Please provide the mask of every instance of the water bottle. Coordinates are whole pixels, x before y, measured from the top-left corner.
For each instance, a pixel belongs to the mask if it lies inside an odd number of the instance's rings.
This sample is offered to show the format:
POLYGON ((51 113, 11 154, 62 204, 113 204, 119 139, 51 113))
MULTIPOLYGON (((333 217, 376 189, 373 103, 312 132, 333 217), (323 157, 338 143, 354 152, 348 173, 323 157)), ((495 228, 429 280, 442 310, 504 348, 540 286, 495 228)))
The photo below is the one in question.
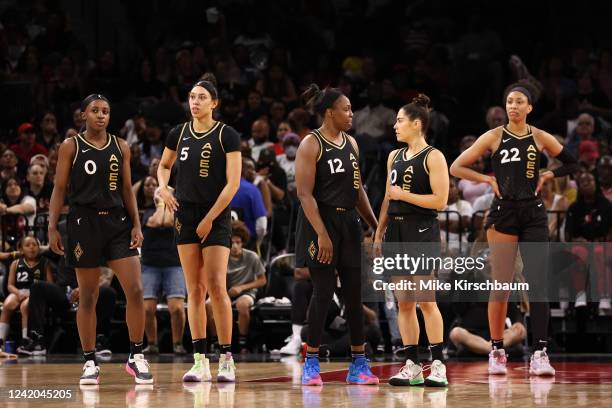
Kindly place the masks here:
POLYGON ((7 353, 14 354, 15 352, 15 342, 11 340, 7 340, 5 343, 4 351, 7 353))

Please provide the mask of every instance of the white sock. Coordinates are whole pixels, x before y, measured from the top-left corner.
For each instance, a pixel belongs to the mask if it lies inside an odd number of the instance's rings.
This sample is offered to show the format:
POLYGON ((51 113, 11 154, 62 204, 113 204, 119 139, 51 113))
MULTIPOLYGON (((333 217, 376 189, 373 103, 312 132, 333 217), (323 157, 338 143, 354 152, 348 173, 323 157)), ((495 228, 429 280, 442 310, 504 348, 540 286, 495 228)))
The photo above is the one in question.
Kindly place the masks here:
POLYGON ((22 328, 22 337, 23 339, 27 339, 28 337, 28 329, 26 328, 22 328))
POLYGON ((294 338, 300 338, 301 340, 301 332, 303 325, 293 324, 292 325, 292 333, 294 338))
POLYGON ((0 339, 4 341, 7 337, 9 329, 9 324, 1 322, 0 323, 0 339))

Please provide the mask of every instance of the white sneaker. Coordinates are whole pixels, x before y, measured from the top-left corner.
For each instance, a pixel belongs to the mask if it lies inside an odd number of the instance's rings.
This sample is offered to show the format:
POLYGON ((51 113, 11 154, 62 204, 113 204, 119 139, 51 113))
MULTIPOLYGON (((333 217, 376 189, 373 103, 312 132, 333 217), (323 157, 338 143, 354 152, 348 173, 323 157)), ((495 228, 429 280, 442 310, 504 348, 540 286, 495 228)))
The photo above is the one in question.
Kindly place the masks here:
POLYGON ((489 354, 488 373, 492 375, 503 375, 507 374, 507 370, 506 366, 507 362, 507 358, 504 349, 493 349, 489 354))
POLYGON ((546 352, 546 347, 542 350, 535 351, 530 360, 530 367, 529 371, 530 375, 547 376, 555 376, 555 370, 550 364, 549 359, 546 352))
POLYGON ((599 309, 603 311, 608 311, 611 309, 612 309, 611 299, 609 298, 601 298, 599 302, 599 309))
POLYGON ((587 300, 585 291, 581 291, 577 294, 574 306, 575 308, 582 307, 586 307, 587 305, 587 300))
POLYGON ((235 365, 231 353, 221 354, 219 361, 219 369, 217 377, 218 382, 235 382, 235 365))
POLYGON ((209 366, 209 360, 205 357, 198 353, 194 353, 194 364, 188 372, 184 374, 183 378, 183 382, 196 382, 211 381, 212 377, 209 366))
POLYGON ((136 384, 153 384, 154 379, 150 371, 150 367, 148 361, 144 357, 142 353, 138 354, 134 354, 131 359, 129 357, 125 367, 127 373, 134 377, 136 384))
POLYGON ((396 375, 392 376, 389 380, 389 384, 395 386, 409 386, 420 385, 424 384, 424 378, 422 372, 422 368, 420 364, 415 364, 412 360, 408 359, 405 364, 396 375))
POLYGON ((95 365, 94 361, 88 359, 83 367, 83 373, 80 378, 79 385, 95 385, 99 384, 99 375, 100 371, 99 367, 95 365))
POLYGON ((446 368, 444 364, 439 360, 434 360, 431 365, 430 370, 430 374, 425 380, 426 385, 431 386, 443 387, 448 385, 446 374, 446 368))
POLYGON ((302 341, 300 337, 297 337, 292 335, 288 339, 288 340, 287 344, 280 349, 280 354, 283 355, 298 355, 300 352, 302 344, 302 341))

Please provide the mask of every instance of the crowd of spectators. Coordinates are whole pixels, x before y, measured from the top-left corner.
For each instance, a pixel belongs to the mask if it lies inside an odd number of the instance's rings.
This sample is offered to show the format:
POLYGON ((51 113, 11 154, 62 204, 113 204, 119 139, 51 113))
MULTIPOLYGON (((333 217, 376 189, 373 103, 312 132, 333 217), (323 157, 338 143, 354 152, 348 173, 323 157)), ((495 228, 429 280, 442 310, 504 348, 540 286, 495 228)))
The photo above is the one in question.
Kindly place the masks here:
MULTIPOLYGON (((239 190, 231 205, 236 218, 243 221, 249 234, 237 233, 235 245, 259 256, 266 266, 273 256, 292 251, 296 210, 295 161, 297 147, 311 129, 318 127, 318 118, 304 108, 299 96, 310 82, 338 87, 350 98, 354 114, 352 131, 360 147, 362 177, 373 207, 377 213, 384 193, 386 155, 396 146, 393 127, 397 110, 421 91, 434 101, 428 141, 446 154, 448 163, 485 131, 507 121, 501 98, 504 87, 510 82, 527 81, 537 90, 535 109, 528 122, 552 133, 579 158, 581 166, 578 174, 548 183, 541 193, 548 210, 551 241, 579 242, 610 242, 612 203, 612 158, 609 151, 612 132, 612 49, 590 37, 568 42, 565 49, 552 48, 538 54, 522 46, 524 60, 515 54, 503 25, 497 26, 486 6, 449 6, 446 12, 420 2, 409 7, 398 1, 328 2, 298 2, 278 8, 271 4, 231 1, 196 13, 188 10, 198 6, 188 1, 171 2, 154 1, 145 9, 136 2, 124 2, 119 13, 129 24, 118 32, 126 38, 125 44, 110 44, 104 29, 93 33, 75 29, 78 10, 48 7, 44 2, 3 4, 0 9, 0 87, 3 97, 0 125, 0 207, 3 253, 15 252, 17 241, 29 228, 44 243, 45 218, 53 186, 58 144, 82 130, 83 120, 77 106, 88 93, 102 93, 111 100, 111 131, 130 143, 132 180, 150 237, 163 236, 166 225, 154 218, 156 171, 168 129, 188 119, 187 91, 207 71, 216 75, 221 103, 214 116, 239 130, 242 137, 243 171, 239 190), (450 17, 456 12, 466 16, 464 25, 450 17), (244 6, 254 9, 252 14, 241 12, 244 6)), ((440 215, 442 238, 453 252, 469 251, 468 243, 476 239, 493 196, 488 185, 452 179, 447 212, 440 215)), ((162 283, 168 283, 175 351, 184 325, 183 294, 175 278, 167 277, 152 285, 148 295, 147 334, 156 345, 154 313, 162 283)), ((599 309, 609 310, 612 289, 609 256, 599 264, 599 309)), ((171 256, 159 265, 147 264, 144 272, 162 270, 173 274, 179 263, 171 256)), ((576 306, 586 305, 584 279, 576 278, 576 306)), ((484 157, 474 165, 477 171, 491 172, 490 157, 484 157)), ((542 165, 554 168, 556 159, 546 156, 542 165)), ((246 336, 245 317, 241 314, 240 337, 246 336)), ((544 38, 535 47, 540 51, 547 49, 544 38)), ((582 260, 585 253, 578 248, 573 255, 582 260)), ((81 27, 93 22, 84 16, 81 27)), ((602 243, 599 251, 612 251, 602 243)))

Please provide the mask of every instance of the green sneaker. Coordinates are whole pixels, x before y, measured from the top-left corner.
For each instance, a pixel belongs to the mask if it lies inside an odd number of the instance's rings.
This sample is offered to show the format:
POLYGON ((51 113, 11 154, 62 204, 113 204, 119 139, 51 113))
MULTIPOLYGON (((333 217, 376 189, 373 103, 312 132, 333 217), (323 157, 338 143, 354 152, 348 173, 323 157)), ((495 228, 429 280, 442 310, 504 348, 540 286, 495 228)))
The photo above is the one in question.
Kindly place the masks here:
POLYGON ((399 373, 389 379, 389 384, 395 386, 415 386, 424 384, 424 379, 421 365, 413 362, 412 360, 408 359, 405 365, 400 369, 399 373))
POLYGON ((183 378, 183 382, 196 382, 211 381, 212 377, 210 371, 209 364, 209 360, 205 357, 198 353, 194 353, 194 364, 188 372, 184 374, 183 378))
POLYGON ((446 369, 444 364, 439 360, 434 360, 431 366, 430 371, 430 375, 426 378, 425 382, 427 386, 443 387, 447 386, 448 382, 446 376, 446 369))

